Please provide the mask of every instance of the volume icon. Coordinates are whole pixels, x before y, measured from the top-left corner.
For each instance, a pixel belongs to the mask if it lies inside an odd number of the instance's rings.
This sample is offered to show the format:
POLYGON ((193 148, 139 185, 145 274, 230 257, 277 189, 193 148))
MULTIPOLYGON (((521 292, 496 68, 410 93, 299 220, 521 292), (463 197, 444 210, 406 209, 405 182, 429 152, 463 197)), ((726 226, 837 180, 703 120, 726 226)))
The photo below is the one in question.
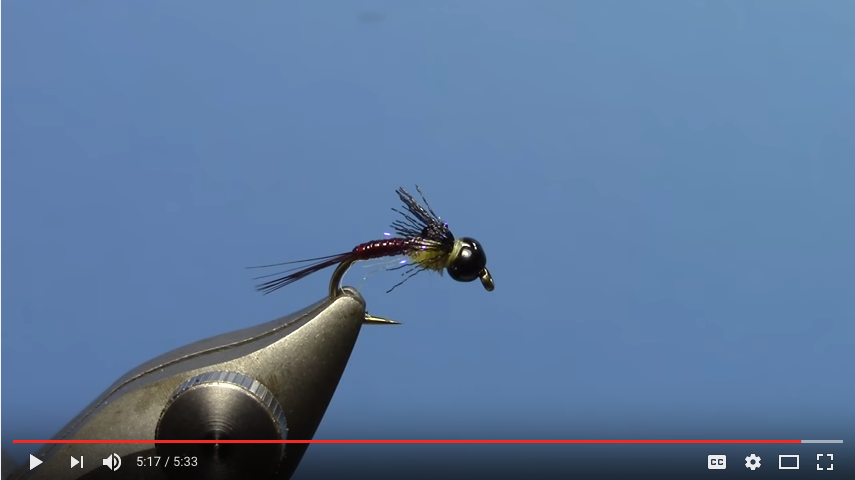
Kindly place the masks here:
POLYGON ((114 471, 118 470, 121 466, 121 457, 114 453, 110 456, 102 460, 103 465, 107 467, 111 470, 114 471))

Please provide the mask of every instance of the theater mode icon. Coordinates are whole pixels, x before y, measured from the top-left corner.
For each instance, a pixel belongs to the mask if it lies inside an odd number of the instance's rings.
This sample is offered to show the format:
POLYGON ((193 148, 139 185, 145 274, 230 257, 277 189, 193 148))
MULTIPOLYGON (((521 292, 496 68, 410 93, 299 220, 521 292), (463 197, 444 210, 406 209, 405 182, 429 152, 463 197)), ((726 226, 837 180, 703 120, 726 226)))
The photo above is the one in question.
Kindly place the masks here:
POLYGON ((779 469, 788 469, 799 470, 799 455, 779 455, 779 469))
POLYGON ((726 455, 708 455, 708 469, 726 469, 726 455))

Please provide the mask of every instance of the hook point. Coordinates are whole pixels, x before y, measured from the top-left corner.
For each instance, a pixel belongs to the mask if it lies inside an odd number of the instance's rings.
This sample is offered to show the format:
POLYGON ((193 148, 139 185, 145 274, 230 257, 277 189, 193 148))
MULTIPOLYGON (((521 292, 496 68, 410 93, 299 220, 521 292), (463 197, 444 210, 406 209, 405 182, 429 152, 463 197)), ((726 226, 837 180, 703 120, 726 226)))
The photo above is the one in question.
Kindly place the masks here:
POLYGON ((372 315, 366 312, 365 317, 363 323, 365 325, 399 325, 402 323, 396 321, 372 315))

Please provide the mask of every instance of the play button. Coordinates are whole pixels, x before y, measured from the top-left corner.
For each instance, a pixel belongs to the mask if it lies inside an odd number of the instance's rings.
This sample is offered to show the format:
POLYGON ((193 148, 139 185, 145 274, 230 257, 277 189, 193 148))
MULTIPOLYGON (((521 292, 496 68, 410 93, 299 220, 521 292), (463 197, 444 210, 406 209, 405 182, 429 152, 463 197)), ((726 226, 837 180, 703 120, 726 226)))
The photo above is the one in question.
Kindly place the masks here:
POLYGON ((30 457, 30 470, 31 470, 43 463, 41 460, 31 454, 30 457))

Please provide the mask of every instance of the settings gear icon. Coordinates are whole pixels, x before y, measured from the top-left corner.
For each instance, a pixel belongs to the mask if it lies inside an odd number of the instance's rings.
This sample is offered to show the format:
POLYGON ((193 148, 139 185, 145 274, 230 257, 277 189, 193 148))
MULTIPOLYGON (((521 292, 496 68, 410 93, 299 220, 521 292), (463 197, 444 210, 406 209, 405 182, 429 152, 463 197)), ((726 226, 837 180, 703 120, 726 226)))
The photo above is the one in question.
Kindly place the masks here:
POLYGON ((746 462, 745 466, 753 471, 761 466, 760 462, 761 458, 752 453, 751 455, 745 458, 746 462))

